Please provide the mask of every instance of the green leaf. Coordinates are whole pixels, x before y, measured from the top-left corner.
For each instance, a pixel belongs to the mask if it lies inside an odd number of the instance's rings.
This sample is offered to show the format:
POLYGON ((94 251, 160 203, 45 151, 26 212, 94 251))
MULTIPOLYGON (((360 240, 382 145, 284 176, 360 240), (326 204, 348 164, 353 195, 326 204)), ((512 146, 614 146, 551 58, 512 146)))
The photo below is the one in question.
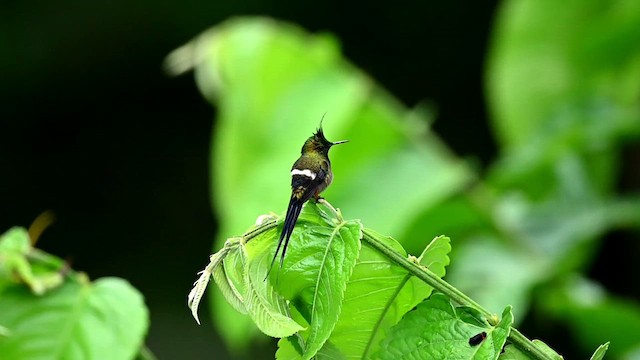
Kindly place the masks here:
POLYGON ((408 313, 397 325, 392 328, 388 336, 383 342, 380 350, 376 357, 380 359, 409 359, 418 358, 441 359, 497 359, 506 341, 513 319, 509 306, 504 310, 502 320, 494 327, 490 326, 487 322, 476 310, 464 307, 456 308, 452 306, 448 298, 440 294, 433 294, 431 298, 417 306, 416 310, 408 313), (470 339, 484 332, 487 336, 478 344, 471 344, 470 339))
MULTIPOLYGON (((505 347, 503 353, 499 356, 498 360, 531 360, 535 358, 529 356, 515 346, 510 344, 505 347)), ((533 340, 533 344, 551 359, 554 360, 563 360, 563 357, 556 352, 543 342, 539 340, 533 340)))
POLYGON ((199 272, 199 277, 194 284, 192 289, 188 295, 187 305, 191 311, 192 315, 198 324, 200 324, 198 313, 198 309, 200 301, 206 289, 213 272, 218 265, 219 262, 221 261, 220 252, 210 256, 210 262, 205 269, 199 272))
POLYGON ((199 325, 200 321, 197 312, 199 304, 212 276, 216 284, 227 301, 236 310, 244 315, 247 311, 244 305, 244 299, 240 291, 238 291, 233 281, 227 277, 223 260, 227 262, 231 261, 237 253, 241 253, 240 248, 240 244, 241 238, 233 238, 226 241, 223 249, 210 256, 210 262, 205 269, 199 272, 199 277, 188 296, 188 307, 191 309, 192 315, 199 325))
POLYGON ((604 357, 609 347, 609 342, 606 343, 599 346, 591 357, 590 360, 600 360, 604 359, 604 357))
POLYGON ((17 282, 22 282, 28 285, 35 294, 44 294, 46 291, 57 287, 63 283, 62 271, 66 265, 62 260, 55 256, 46 253, 32 247, 30 238, 26 229, 18 227, 14 227, 3 234, 0 238, 0 294, 5 287, 17 282))
POLYGON ((246 307, 244 305, 244 298, 241 293, 236 287, 234 283, 228 278, 224 265, 215 267, 212 275, 216 284, 227 301, 235 310, 243 314, 247 313, 246 307))
MULTIPOLYGON (((285 298, 295 302, 299 312, 304 315, 309 325, 308 331, 304 332, 304 359, 310 359, 319 351, 332 333, 341 313, 347 285, 355 266, 361 248, 362 226, 359 221, 343 221, 332 226, 327 223, 318 224, 318 215, 320 210, 316 205, 307 203, 291 238, 283 267, 280 271, 278 288, 285 298)), ((261 265, 265 270, 268 266, 268 261, 261 265)), ((275 238, 271 246, 275 251, 275 238)))
MULTIPOLYGON (((299 360, 302 355, 301 345, 295 343, 298 341, 302 341, 302 339, 295 336, 293 336, 286 338, 282 338, 278 343, 278 349, 276 353, 276 360, 299 360)), ((327 341, 323 346, 321 350, 316 354, 315 359, 320 360, 341 360, 346 358, 344 356, 331 342, 327 341)))
MULTIPOLYGON (((468 168, 453 156, 425 126, 426 120, 420 113, 406 108, 381 89, 368 77, 344 59, 334 38, 325 34, 309 34, 297 27, 269 19, 240 18, 224 23, 174 52, 167 59, 170 68, 179 72, 194 68, 197 82, 201 92, 219 109, 212 135, 212 180, 212 194, 220 221, 217 249, 228 234, 238 234, 253 218, 256 210, 281 212, 286 208, 290 193, 290 169, 303 143, 318 125, 321 115, 327 112, 324 122, 325 133, 331 139, 350 139, 350 144, 331 150, 332 167, 335 175, 334 183, 323 195, 333 203, 349 211, 347 215, 375 225, 378 230, 399 235, 401 242, 404 230, 423 209, 431 207, 465 186, 471 178, 468 168)), ((238 318, 230 318, 232 312, 217 305, 214 320, 226 341, 238 347, 245 343, 251 325, 238 318), (228 322, 233 323, 234 333, 230 333, 228 322)))
POLYGON ((275 358, 278 360, 299 360, 302 355, 302 349, 299 344, 296 344, 297 340, 296 335, 284 338, 281 338, 278 342, 278 348, 275 358))
POLYGON ((131 359, 138 353, 148 326, 148 313, 140 293, 123 280, 115 278, 103 278, 91 283, 80 283, 68 281, 62 286, 50 292, 45 296, 37 296, 18 286, 7 289, 0 298, 0 309, 10 309, 10 311, 0 311, 0 322, 10 330, 10 336, 0 339, 0 353, 4 358, 17 360, 24 359, 34 360, 43 359, 131 359))
POLYGON ((342 360, 347 359, 338 348, 329 341, 327 341, 316 355, 314 359, 321 360, 342 360))
POLYGON ((19 227, 13 227, 6 232, 0 236, 0 254, 4 257, 10 254, 21 254, 26 255, 29 251, 31 249, 31 245, 29 235, 26 229, 19 227))
POLYGON ((245 245, 241 244, 241 262, 245 264, 244 269, 244 304, 251 318, 260 330, 267 335, 280 338, 289 336, 303 329, 305 329, 289 316, 288 304, 276 291, 269 281, 265 280, 271 259, 270 251, 273 244, 277 243, 279 232, 274 228, 264 233, 259 237, 245 245))
MULTIPOLYGON (((349 281, 340 318, 330 338, 330 342, 345 358, 367 358, 377 350, 388 329, 397 323, 403 315, 431 294, 432 288, 414 277, 366 244, 362 249, 353 273, 349 281)), ((449 239, 445 237, 437 237, 426 247, 421 256, 421 264, 428 267, 439 276, 444 276, 445 268, 449 261, 448 254, 450 250, 449 239)), ((404 255, 404 250, 400 244, 390 237, 377 236, 386 245, 404 255)))
POLYGON ((510 333, 511 327, 514 321, 514 317, 512 313, 512 309, 511 306, 507 306, 502 313, 502 317, 500 321, 494 328, 492 332, 493 342, 492 340, 493 350, 493 354, 500 354, 506 343, 508 337, 510 333))
POLYGON ((443 277, 446 273, 446 266, 449 265, 450 260, 448 254, 451 252, 450 237, 442 235, 433 239, 425 248, 417 260, 420 264, 428 268, 433 272, 441 277, 443 277))

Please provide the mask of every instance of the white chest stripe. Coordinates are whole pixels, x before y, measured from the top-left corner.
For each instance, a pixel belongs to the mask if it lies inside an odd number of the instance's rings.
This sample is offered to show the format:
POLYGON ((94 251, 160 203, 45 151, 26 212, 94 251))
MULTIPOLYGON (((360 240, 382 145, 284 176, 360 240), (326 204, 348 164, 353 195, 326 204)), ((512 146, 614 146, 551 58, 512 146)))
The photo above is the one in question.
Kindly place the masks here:
POLYGON ((311 180, 314 180, 316 178, 316 174, 310 170, 308 169, 301 170, 297 169, 293 169, 291 172, 292 177, 293 176, 296 175, 300 175, 305 176, 311 178, 311 180))

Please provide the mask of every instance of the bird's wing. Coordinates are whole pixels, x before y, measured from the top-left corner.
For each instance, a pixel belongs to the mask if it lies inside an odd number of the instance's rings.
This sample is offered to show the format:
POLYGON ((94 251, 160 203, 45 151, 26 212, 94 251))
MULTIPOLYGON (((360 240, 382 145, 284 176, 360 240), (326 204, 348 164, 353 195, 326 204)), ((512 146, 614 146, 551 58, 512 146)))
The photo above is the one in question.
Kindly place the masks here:
POLYGON ((329 166, 326 161, 322 161, 314 166, 305 166, 305 163, 300 161, 295 163, 291 172, 292 178, 291 187, 292 185, 292 198, 295 198, 303 202, 305 202, 318 193, 322 191, 326 187, 325 182, 328 172, 329 166))
POLYGON ((282 267, 283 262, 290 238, 300 213, 305 202, 321 191, 326 187, 326 179, 328 172, 328 163, 322 162, 317 167, 305 166, 306 162, 298 160, 294 165, 291 172, 292 178, 292 192, 282 231, 279 238, 278 245, 274 254, 267 276, 268 277, 279 252, 282 246, 282 253, 280 259, 280 267, 282 267))

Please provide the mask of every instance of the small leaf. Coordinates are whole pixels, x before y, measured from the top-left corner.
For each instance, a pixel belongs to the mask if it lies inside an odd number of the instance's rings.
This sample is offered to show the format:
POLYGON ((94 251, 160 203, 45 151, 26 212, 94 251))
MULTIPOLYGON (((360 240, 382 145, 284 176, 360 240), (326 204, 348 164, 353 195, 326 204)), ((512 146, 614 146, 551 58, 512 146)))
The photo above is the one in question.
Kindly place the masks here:
POLYGON ((493 330, 493 347, 494 353, 499 354, 501 353, 504 346, 510 333, 511 327, 514 321, 513 315, 511 311, 511 306, 507 306, 503 312, 501 320, 493 330))
POLYGON ((62 275, 62 271, 66 266, 65 262, 59 258, 41 251, 32 247, 28 232, 24 228, 14 227, 3 234, 0 238, 0 293, 4 287, 16 282, 22 282, 28 285, 35 294, 42 295, 48 290, 56 288, 63 283, 64 279, 62 275))
POLYGON ((539 340, 535 339, 534 341, 533 339, 534 346, 535 345, 539 348, 549 357, 554 360, 561 360, 564 358, 563 357, 545 343, 539 340))
POLYGON ((295 335, 285 338, 281 338, 278 342, 278 349, 276 352, 276 360, 299 360, 302 355, 302 349, 296 350, 296 346, 294 344, 295 339, 295 335))
POLYGON ((0 352, 2 358, 18 360, 24 359, 33 360, 63 359, 126 360, 131 359, 138 353, 148 326, 148 313, 140 293, 124 280, 113 278, 103 278, 91 283, 80 283, 68 281, 62 286, 50 292, 45 296, 37 296, 18 286, 14 286, 4 291, 0 299, 0 308, 12 311, 0 311, 0 323, 11 331, 10 337, 0 338, 0 352))
POLYGON ((441 276, 444 276, 446 266, 449 265, 449 259, 448 255, 451 251, 450 238, 442 235, 433 239, 425 248, 422 253, 418 258, 420 264, 428 268, 433 272, 441 276))
POLYGON ((509 306, 503 313, 503 317, 496 327, 491 327, 475 309, 464 307, 456 308, 452 306, 448 298, 440 294, 433 294, 431 298, 418 305, 415 311, 410 312, 395 326, 391 330, 389 334, 382 344, 381 349, 375 356, 380 359, 411 359, 415 358, 438 359, 476 359, 480 360, 497 359, 506 341, 513 318, 509 306), (486 332, 486 338, 478 345, 470 345, 468 340, 482 332, 486 332))
MULTIPOLYGON (((498 359, 501 360, 531 360, 534 359, 523 352, 523 351, 514 346, 515 345, 510 344, 505 347, 503 352, 498 359)), ((563 357, 556 352, 543 342, 539 340, 533 340, 533 344, 544 353, 552 360, 563 360, 563 357)))
POLYGON ((30 251, 31 247, 29 236, 27 230, 23 228, 19 227, 13 227, 0 236, 0 253, 3 257, 10 253, 17 254, 21 254, 25 255, 30 251))
POLYGON ((276 360, 298 360, 302 355, 302 349, 299 351, 297 351, 293 343, 295 336, 291 336, 278 340, 278 349, 276 352, 276 360))
POLYGON ((606 343, 599 346, 591 357, 590 360, 600 360, 604 359, 604 357, 609 347, 609 342, 606 343))

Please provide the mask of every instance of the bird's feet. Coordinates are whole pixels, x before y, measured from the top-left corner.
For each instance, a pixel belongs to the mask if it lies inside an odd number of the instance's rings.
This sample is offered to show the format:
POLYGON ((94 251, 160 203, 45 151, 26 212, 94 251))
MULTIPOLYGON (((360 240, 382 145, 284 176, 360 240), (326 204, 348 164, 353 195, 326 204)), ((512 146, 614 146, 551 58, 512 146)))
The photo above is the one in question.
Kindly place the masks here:
POLYGON ((316 202, 321 204, 330 209, 335 218, 340 222, 342 222, 343 218, 341 213, 339 209, 334 208, 330 203, 323 198, 321 197, 316 197, 316 202))

